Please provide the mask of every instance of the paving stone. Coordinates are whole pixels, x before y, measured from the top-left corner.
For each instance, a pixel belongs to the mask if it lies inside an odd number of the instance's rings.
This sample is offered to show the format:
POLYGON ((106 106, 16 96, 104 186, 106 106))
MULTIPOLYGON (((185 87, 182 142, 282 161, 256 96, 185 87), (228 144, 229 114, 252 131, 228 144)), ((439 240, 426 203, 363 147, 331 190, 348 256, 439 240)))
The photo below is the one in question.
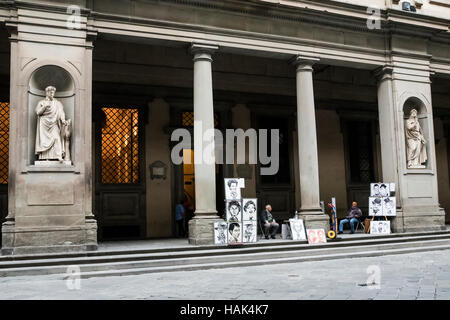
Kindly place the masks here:
POLYGON ((0 299, 86 299, 90 300, 107 299, 150 299, 154 300, 165 299, 185 299, 266 300, 292 299, 311 300, 321 299, 328 300, 346 300, 398 299, 407 300, 424 299, 428 300, 439 299, 450 299, 450 250, 428 253, 428 252, 365 258, 337 259, 331 264, 327 261, 322 261, 211 270, 173 272, 161 274, 149 274, 130 276, 81 279, 81 290, 68 290, 66 281, 49 276, 33 276, 0 278, 0 299), (368 275, 366 271, 369 265, 382 265, 381 289, 376 289, 358 285, 366 283, 368 275), (431 266, 426 262, 432 259, 438 261, 442 267, 431 266), (268 275, 270 281, 261 281, 261 275, 268 275), (404 265, 415 265, 405 269, 404 265), (289 277, 289 275, 297 275, 300 277, 289 277))

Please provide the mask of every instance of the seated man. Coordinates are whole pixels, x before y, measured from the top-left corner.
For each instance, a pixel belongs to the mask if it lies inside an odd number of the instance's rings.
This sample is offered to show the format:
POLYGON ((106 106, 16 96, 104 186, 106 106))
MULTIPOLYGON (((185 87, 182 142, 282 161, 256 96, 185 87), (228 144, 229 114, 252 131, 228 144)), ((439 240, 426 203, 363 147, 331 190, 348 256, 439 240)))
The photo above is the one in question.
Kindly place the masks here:
POLYGON ((362 215, 362 211, 357 207, 357 202, 353 201, 355 202, 352 202, 352 208, 350 208, 345 219, 341 220, 339 226, 339 234, 343 234, 343 228, 344 224, 349 223, 350 223, 351 232, 353 235, 354 231, 354 226, 357 222, 358 224, 359 219, 362 215))
POLYGON ((271 236, 272 239, 275 239, 275 236, 277 231, 279 227, 279 225, 273 218, 272 213, 271 215, 272 208, 270 204, 268 204, 267 206, 266 204, 266 209, 262 211, 261 216, 261 221, 264 225, 264 231, 266 240, 267 239, 269 239, 269 233, 270 229, 272 229, 271 236))

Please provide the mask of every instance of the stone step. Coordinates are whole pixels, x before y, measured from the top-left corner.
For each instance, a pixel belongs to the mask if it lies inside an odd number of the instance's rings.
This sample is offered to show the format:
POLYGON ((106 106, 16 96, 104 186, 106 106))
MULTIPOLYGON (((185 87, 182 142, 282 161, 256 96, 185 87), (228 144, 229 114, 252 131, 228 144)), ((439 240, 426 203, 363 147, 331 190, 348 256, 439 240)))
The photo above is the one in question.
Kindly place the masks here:
MULTIPOLYGON (((317 246, 307 244, 303 242, 299 244, 293 244, 288 241, 278 242, 274 241, 268 243, 264 246, 250 246, 246 245, 233 247, 231 248, 227 246, 219 247, 215 246, 207 250, 169 250, 146 253, 131 253, 125 250, 122 255, 117 254, 102 256, 94 256, 70 257, 38 259, 0 262, 0 269, 38 266, 59 265, 81 265, 95 263, 109 263, 118 262, 147 260, 197 257, 206 256, 217 256, 252 253, 262 252, 262 253, 298 250, 310 250, 317 249, 317 246)), ((335 250, 338 248, 359 245, 377 245, 401 243, 407 243, 413 241, 425 241, 445 239, 450 239, 450 234, 441 234, 441 235, 395 238, 374 238, 361 240, 357 244, 353 241, 339 241, 326 243, 320 245, 321 249, 330 249, 335 250)), ((196 249, 196 247, 191 247, 191 249, 196 249)))
MULTIPOLYGON (((127 256, 137 258, 141 255, 157 253, 190 252, 194 251, 199 252, 207 251, 213 254, 215 250, 238 250, 242 250, 254 248, 261 250, 288 250, 292 247, 296 247, 308 249, 312 247, 306 241, 272 240, 269 241, 261 240, 256 243, 246 244, 242 246, 216 246, 212 245, 204 246, 199 246, 185 245, 174 247, 166 247, 146 249, 147 248, 137 248, 114 250, 103 250, 88 252, 55 253, 47 254, 20 255, 6 256, 0 256, 0 269, 6 261, 26 261, 25 263, 32 261, 36 261, 43 264, 45 260, 54 261, 63 261, 62 259, 85 258, 90 257, 100 257, 99 262, 103 256, 106 262, 114 256, 120 256, 123 258, 127 256)), ((448 231, 422 232, 420 233, 406 233, 374 236, 362 234, 347 238, 328 242, 325 246, 348 246, 353 245, 358 242, 376 243, 414 241, 418 239, 425 240, 430 240, 445 237, 450 237, 450 230, 448 231)), ((79 263, 83 263, 81 259, 79 263)))
POLYGON ((274 249, 263 251, 259 250, 239 249, 212 250, 214 254, 208 251, 200 253, 196 251, 181 254, 177 252, 162 254, 145 255, 136 259, 120 260, 113 256, 108 262, 84 258, 84 261, 63 259, 59 261, 50 261, 45 265, 39 265, 43 262, 30 261, 26 264, 16 265, 9 263, 1 263, 3 267, 0 271, 0 276, 10 276, 66 274, 68 265, 76 265, 80 267, 82 275, 108 274, 109 271, 112 275, 125 269, 129 273, 142 270, 163 270, 177 267, 181 268, 185 267, 189 270, 190 266, 229 265, 235 263, 239 265, 252 265, 256 261, 291 261, 288 259, 307 259, 317 259, 321 257, 326 260, 328 256, 352 257, 355 253, 361 256, 372 256, 378 253, 387 254, 392 250, 412 252, 432 250, 438 250, 435 248, 450 248, 450 238, 440 235, 440 239, 408 241, 398 242, 394 241, 383 243, 378 243, 374 240, 368 241, 350 246, 337 246, 341 243, 333 243, 334 247, 327 245, 306 245, 308 249, 299 247, 289 246, 291 250, 278 250, 274 249))
MULTIPOLYGON (((450 250, 450 245, 435 246, 418 248, 411 248, 384 250, 378 250, 362 252, 355 252, 324 255, 317 255, 302 257, 288 257, 275 260, 271 259, 265 259, 245 261, 234 261, 217 263, 217 262, 202 264, 195 264, 175 265, 154 267, 123 269, 115 269, 99 271, 82 271, 79 278, 84 279, 98 277, 123 276, 137 275, 149 273, 154 273, 188 271, 241 267, 257 266, 259 265, 303 262, 312 261, 316 261, 351 258, 372 257, 387 255, 405 254, 419 252, 441 250, 450 250)), ((52 279, 56 279, 63 280, 69 278, 65 273, 55 274, 48 273, 52 279)))
MULTIPOLYGON (((76 257, 87 257, 106 256, 130 254, 139 254, 163 252, 188 251, 202 251, 206 250, 217 249, 219 246, 211 245, 194 246, 187 244, 174 247, 148 248, 111 249, 107 250, 101 249, 101 243, 98 251, 57 253, 10 255, 0 256, 0 263, 7 261, 13 261, 43 259, 73 258, 76 257)), ((347 237, 338 241, 329 242, 329 244, 338 242, 342 242, 346 245, 352 245, 352 242, 356 242, 372 240, 378 241, 382 240, 403 241, 410 241, 417 237, 424 237, 423 240, 437 236, 450 235, 450 230, 444 230, 442 231, 430 231, 422 232, 400 233, 385 235, 378 235, 356 234, 351 237, 347 237)), ((245 247, 269 247, 276 245, 283 244, 283 246, 307 244, 307 241, 277 240, 259 240, 257 243, 245 244, 245 247)))

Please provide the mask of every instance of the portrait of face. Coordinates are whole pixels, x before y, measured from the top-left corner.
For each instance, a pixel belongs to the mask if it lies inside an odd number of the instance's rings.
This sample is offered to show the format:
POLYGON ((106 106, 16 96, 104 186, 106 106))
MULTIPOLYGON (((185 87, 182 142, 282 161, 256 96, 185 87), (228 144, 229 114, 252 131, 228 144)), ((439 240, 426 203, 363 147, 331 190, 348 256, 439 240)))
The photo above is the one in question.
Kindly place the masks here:
POLYGON ((240 224, 236 223, 231 223, 229 226, 229 241, 227 242, 232 243, 241 242, 241 228, 240 224))
POLYGON ((232 205, 230 208, 230 212, 232 216, 235 216, 239 214, 239 207, 236 205, 232 205))
POLYGON ((396 216, 396 201, 395 197, 388 197, 383 200, 383 214, 386 216, 396 216))
POLYGON ((382 215, 382 202, 381 198, 377 197, 369 197, 369 215, 372 216, 378 216, 382 215))
POLYGON ((251 242, 256 242, 256 226, 255 222, 252 222, 248 223, 244 223, 244 242, 248 243, 251 242))
POLYGON ((240 201, 232 200, 227 203, 227 220, 233 222, 240 222, 241 220, 241 206, 240 201))
POLYGON ((373 234, 390 234, 390 221, 371 221, 370 229, 370 233, 373 234))
POLYGON ((239 181, 236 179, 225 179, 225 195, 226 199, 233 199, 237 200, 241 199, 241 191, 239 185, 239 181))
POLYGON ((217 222, 215 223, 214 224, 214 236, 215 244, 218 245, 222 245, 227 243, 227 230, 228 228, 227 223, 223 222, 217 222))
POLYGON ((379 191, 380 195, 384 197, 389 196, 389 191, 386 184, 382 184, 379 189, 379 191))
POLYGON ((375 184, 371 184, 371 196, 379 196, 380 194, 380 185, 377 183, 373 183, 375 184))
POLYGON ((243 220, 246 221, 251 220, 256 221, 257 215, 257 207, 256 202, 257 204, 257 199, 245 199, 244 197, 243 202, 243 220))

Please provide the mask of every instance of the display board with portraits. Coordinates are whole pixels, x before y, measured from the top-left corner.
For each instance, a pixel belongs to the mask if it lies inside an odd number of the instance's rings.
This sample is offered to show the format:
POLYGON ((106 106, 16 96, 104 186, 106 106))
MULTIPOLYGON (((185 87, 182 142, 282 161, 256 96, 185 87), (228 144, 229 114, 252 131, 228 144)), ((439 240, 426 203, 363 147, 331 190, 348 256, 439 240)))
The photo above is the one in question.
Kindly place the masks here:
POLYGON ((289 219, 290 227, 292 236, 292 240, 307 240, 306 235, 303 220, 301 219, 289 219))
POLYGON ((215 245, 229 244, 250 243, 257 241, 257 198, 241 198, 241 189, 245 187, 245 180, 241 178, 224 178, 225 194, 225 211, 226 221, 222 222, 214 223, 215 245), (225 238, 223 233, 225 229, 225 238))
POLYGON ((370 234, 389 234, 391 233, 390 226, 390 221, 371 221, 370 224, 370 234))
POLYGON ((372 183, 370 186, 371 193, 369 199, 369 216, 396 216, 396 206, 395 187, 395 183, 372 183))
POLYGON ((324 243, 328 242, 326 240, 325 230, 323 229, 307 229, 307 235, 308 243, 311 244, 317 244, 324 243))

